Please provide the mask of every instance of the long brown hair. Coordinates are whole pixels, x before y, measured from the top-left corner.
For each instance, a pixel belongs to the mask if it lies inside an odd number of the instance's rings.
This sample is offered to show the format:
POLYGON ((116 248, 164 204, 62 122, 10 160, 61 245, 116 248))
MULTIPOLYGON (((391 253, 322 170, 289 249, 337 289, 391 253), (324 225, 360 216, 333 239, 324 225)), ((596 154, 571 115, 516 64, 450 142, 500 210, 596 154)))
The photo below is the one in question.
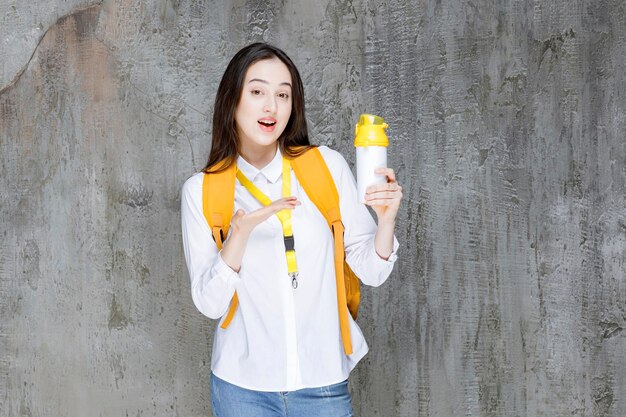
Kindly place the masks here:
POLYGON ((305 112, 303 84, 297 68, 288 56, 281 49, 265 43, 254 43, 238 51, 228 64, 217 91, 213 115, 212 144, 208 161, 203 171, 208 172, 219 172, 234 163, 237 157, 240 143, 236 128, 235 113, 240 100, 245 75, 249 67, 258 61, 277 58, 287 66, 292 79, 292 108, 290 118, 284 130, 278 140, 278 144, 282 154, 292 157, 298 156, 312 146, 309 141, 305 112))

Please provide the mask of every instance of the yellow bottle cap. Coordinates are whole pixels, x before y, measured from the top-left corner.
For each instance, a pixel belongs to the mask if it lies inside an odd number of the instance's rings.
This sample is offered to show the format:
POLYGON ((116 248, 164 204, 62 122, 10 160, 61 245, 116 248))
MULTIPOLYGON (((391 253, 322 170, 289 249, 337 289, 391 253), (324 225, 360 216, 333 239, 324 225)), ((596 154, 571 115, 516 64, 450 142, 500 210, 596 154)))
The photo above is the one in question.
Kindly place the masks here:
POLYGON ((369 114, 361 114, 359 120, 355 128, 355 140, 354 144, 356 147, 379 146, 387 147, 389 143, 388 137, 386 135, 385 130, 388 126, 381 117, 369 114))

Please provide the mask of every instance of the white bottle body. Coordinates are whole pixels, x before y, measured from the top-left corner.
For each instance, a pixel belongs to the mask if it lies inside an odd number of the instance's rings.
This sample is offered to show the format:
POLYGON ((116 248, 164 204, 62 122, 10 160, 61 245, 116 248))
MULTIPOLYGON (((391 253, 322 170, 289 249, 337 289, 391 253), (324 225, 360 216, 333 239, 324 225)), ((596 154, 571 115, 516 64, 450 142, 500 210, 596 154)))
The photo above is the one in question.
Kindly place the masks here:
POLYGON ((383 167, 387 168, 387 147, 381 146, 356 146, 356 153, 357 181, 357 189, 359 202, 365 203, 365 189, 371 185, 388 182, 386 175, 375 174, 375 169, 383 167))

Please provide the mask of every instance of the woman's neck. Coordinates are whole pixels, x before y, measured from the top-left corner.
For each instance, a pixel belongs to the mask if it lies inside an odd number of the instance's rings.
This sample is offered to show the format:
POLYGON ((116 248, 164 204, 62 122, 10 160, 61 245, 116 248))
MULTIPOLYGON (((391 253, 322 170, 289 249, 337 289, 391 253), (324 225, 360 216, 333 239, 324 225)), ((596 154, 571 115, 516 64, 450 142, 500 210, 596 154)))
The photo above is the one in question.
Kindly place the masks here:
POLYGON ((253 149, 249 147, 242 147, 239 152, 243 159, 258 169, 262 169, 272 161, 276 155, 277 148, 278 144, 274 143, 273 145, 266 147, 260 147, 253 149))

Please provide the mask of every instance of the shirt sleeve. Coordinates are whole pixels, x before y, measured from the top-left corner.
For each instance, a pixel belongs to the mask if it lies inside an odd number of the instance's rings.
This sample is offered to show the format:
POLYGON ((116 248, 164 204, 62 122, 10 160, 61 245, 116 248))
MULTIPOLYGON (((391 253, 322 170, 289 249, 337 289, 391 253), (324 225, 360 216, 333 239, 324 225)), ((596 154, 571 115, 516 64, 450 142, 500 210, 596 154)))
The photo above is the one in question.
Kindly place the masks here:
POLYGON ((345 227, 344 242, 347 263, 364 284, 372 286, 378 286, 385 282, 392 270, 397 258, 398 240, 394 235, 393 251, 387 260, 380 257, 375 250, 375 235, 377 226, 366 206, 358 202, 356 182, 349 166, 341 154, 326 147, 319 148, 325 158, 336 184, 340 198, 340 206, 342 221, 345 227))
POLYGON ((231 300, 240 279, 238 273, 233 270, 224 262, 219 253, 202 210, 202 188, 203 174, 196 174, 187 180, 183 186, 181 194, 181 216, 183 247, 187 266, 191 282, 192 301, 201 313, 210 318, 217 319, 223 316, 227 311, 231 300))

